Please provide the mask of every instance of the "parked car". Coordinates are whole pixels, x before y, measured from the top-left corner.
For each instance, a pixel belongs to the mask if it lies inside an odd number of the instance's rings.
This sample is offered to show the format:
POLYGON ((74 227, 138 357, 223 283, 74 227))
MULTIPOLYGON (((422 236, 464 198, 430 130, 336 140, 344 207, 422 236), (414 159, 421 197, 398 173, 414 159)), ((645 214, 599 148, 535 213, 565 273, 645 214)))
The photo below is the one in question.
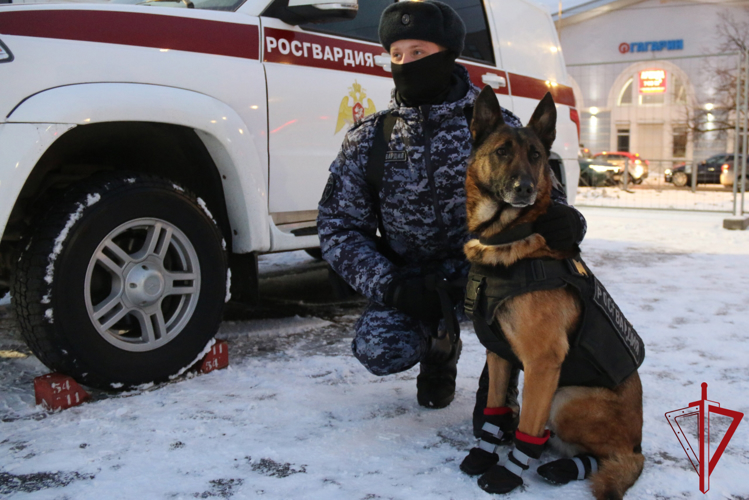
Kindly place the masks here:
MULTIPOLYGON (((719 183, 728 187, 733 186, 735 177, 734 160, 733 162, 734 155, 728 155, 720 168, 720 172, 719 183)), ((740 155, 736 171, 737 169, 739 172, 739 179, 741 175, 740 171, 742 166, 741 163, 742 158, 740 155)), ((749 174, 745 183, 745 190, 749 192, 749 174)), ((749 173, 749 164, 746 169, 749 173)), ((741 187, 740 183, 738 187, 741 187)))
POLYGON ((620 167, 600 158, 596 159, 588 158, 579 158, 578 160, 580 167, 580 177, 578 186, 587 187, 610 186, 616 185, 617 181, 613 178, 620 171, 620 167))
POLYGON ((649 161, 640 158, 639 154, 626 152, 608 152, 604 151, 593 156, 594 159, 600 159, 605 160, 619 167, 619 171, 615 176, 616 182, 623 182, 624 167, 628 162, 629 166, 628 174, 630 181, 635 184, 641 184, 644 179, 648 177, 649 167, 649 161))
MULTIPOLYGON (((697 184, 717 184, 721 183, 721 177, 722 165, 729 161, 733 162, 733 155, 725 154, 717 154, 697 163, 697 176, 696 180, 697 184)), ((664 171, 664 178, 665 182, 672 183, 677 187, 681 187, 691 185, 693 168, 692 164, 682 163, 664 171)))
MULTIPOLYGON (((317 206, 346 130, 370 113, 387 108, 393 84, 389 58, 378 41, 379 14, 393 0, 277 0, 186 0, 138 5, 81 3, 0 5, 0 293, 12 286, 12 300, 24 339, 42 362, 89 385, 115 389, 168 379, 196 362, 218 329, 229 290, 232 298, 252 303, 258 295, 258 254, 320 247, 316 229, 317 206)), ((554 25, 547 11, 528 0, 503 0, 500 10, 492 0, 444 0, 469 17, 469 42, 460 60, 478 87, 492 86, 501 104, 527 123, 541 98, 550 91, 557 106, 557 139, 551 152, 572 204, 580 171, 577 161, 579 119, 554 25), (554 50, 528 50, 543 46, 554 50)))

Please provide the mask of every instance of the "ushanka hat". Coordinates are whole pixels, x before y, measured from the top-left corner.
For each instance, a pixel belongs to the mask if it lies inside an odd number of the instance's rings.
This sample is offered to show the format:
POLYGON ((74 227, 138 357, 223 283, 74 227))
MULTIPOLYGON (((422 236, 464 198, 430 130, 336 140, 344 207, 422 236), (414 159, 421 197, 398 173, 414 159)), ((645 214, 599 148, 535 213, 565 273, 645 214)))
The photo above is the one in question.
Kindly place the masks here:
POLYGON ((399 40, 409 39, 422 40, 433 42, 445 47, 457 56, 461 54, 464 46, 465 30, 465 25, 455 10, 445 3, 429 0, 427 1, 403 1, 388 6, 382 13, 379 26, 379 38, 386 51, 390 52, 391 44, 399 40))

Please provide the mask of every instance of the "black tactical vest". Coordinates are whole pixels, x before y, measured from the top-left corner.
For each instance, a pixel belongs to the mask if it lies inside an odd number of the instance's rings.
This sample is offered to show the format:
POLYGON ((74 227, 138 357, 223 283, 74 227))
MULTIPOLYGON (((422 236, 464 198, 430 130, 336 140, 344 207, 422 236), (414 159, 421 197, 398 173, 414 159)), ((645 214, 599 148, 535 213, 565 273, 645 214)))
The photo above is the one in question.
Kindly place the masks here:
POLYGON ((570 349, 562 365, 559 386, 584 386, 614 388, 622 382, 643 363, 645 351, 643 342, 601 283, 596 278, 578 255, 577 257, 565 260, 541 259, 525 259, 509 267, 473 264, 468 277, 465 304, 465 311, 473 320, 475 330, 482 344, 488 349, 518 366, 522 367, 495 318, 495 312, 507 300, 518 295, 535 291, 558 289, 567 286, 574 288, 582 301, 582 316, 579 328, 569 339, 570 349))

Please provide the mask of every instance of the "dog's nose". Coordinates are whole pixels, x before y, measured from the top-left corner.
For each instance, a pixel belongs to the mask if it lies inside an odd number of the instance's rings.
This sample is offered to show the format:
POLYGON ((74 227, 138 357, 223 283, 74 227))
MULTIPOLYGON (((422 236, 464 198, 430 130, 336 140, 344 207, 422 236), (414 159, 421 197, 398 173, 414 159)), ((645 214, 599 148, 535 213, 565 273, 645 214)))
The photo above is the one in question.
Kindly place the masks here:
POLYGON ((526 178, 521 178, 516 180, 513 184, 513 190, 516 195, 525 196, 530 196, 533 192, 534 187, 534 183, 530 179, 526 178))

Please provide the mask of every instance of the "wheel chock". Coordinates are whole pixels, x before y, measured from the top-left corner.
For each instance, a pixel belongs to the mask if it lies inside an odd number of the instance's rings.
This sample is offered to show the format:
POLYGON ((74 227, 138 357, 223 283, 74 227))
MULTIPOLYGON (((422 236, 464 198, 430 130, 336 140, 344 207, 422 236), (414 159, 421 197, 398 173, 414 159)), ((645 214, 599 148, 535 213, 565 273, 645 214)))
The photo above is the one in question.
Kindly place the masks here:
POLYGON ((73 378, 59 373, 52 373, 34 378, 34 386, 37 405, 42 405, 51 410, 63 410, 80 404, 90 399, 90 394, 83 389, 73 378))
POLYGON ((210 350, 201 361, 198 370, 199 372, 205 374, 215 370, 222 369, 228 367, 229 363, 228 342, 221 340, 217 340, 210 350))

